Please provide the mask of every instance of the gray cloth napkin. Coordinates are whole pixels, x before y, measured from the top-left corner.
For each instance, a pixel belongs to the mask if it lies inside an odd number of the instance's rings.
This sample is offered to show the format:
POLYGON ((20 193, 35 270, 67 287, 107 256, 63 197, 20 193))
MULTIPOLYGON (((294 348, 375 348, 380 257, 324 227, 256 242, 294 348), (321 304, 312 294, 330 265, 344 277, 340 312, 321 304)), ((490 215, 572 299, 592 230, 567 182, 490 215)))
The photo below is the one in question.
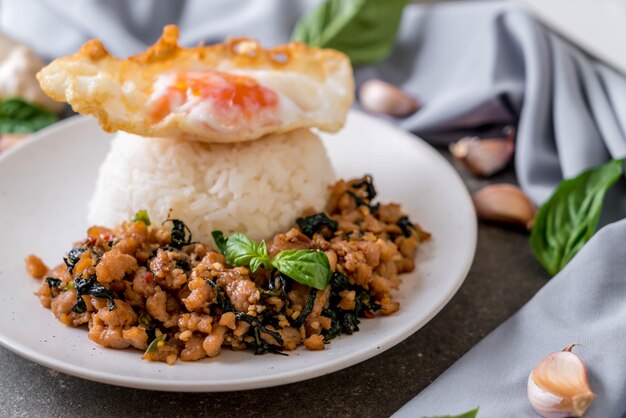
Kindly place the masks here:
POLYGON ((604 418, 620 418, 626 411, 626 247, 626 219, 602 228, 565 269, 540 290, 527 305, 479 343, 415 398, 396 413, 394 417, 417 417, 464 412, 480 405, 478 417, 537 417, 526 398, 526 386, 529 373, 545 355, 560 350, 570 343, 580 343, 574 350, 587 365, 591 388, 598 395, 585 416, 604 418))
MULTIPOLYGON (((562 179, 626 153, 626 77, 592 59, 533 20, 511 2, 480 1, 423 6, 411 5, 406 8, 395 50, 388 59, 374 66, 356 69, 357 83, 375 77, 394 83, 418 96, 425 105, 417 114, 390 122, 412 131, 435 144, 443 145, 466 134, 497 132, 506 124, 518 126, 515 166, 520 184, 536 203, 542 203, 562 179)), ((491 334, 399 412, 399 417, 459 412, 481 405, 480 417, 512 417, 535 416, 526 401, 525 384, 529 371, 543 356, 574 341, 585 345, 577 350, 590 367, 592 388, 600 395, 588 412, 591 417, 618 417, 626 411, 626 304, 625 251, 626 223, 621 222, 604 229, 561 274, 550 282, 525 308, 491 334)), ((177 23, 182 29, 181 43, 217 42, 229 35, 249 35, 268 45, 286 42, 297 18, 319 1, 267 0, 227 0, 166 2, 157 0, 124 1, 0 0, 0 30, 32 46, 42 56, 50 58, 74 52, 87 39, 98 36, 113 53, 122 56, 140 51, 156 40, 164 23, 177 23)), ((625 193, 613 196, 614 218, 626 215, 625 193)))

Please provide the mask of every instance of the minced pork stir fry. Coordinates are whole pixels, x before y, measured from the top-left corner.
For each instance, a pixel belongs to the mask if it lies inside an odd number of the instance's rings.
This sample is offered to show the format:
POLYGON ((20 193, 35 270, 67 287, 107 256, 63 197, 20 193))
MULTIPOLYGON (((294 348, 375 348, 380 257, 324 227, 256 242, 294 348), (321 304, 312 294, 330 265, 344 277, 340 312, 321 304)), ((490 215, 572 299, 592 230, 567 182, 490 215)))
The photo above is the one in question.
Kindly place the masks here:
POLYGON ((429 238, 429 234, 411 222, 396 204, 372 204, 376 194, 370 175, 361 179, 338 182, 333 186, 325 213, 305 213, 291 230, 277 235, 267 244, 254 242, 241 233, 226 237, 219 231, 214 232, 215 248, 193 241, 191 233, 183 222, 172 218, 162 226, 151 226, 146 212, 140 211, 133 220, 112 229, 96 226, 90 228, 85 239, 71 248, 63 263, 50 270, 33 254, 26 259, 26 269, 31 276, 44 280, 36 294, 44 307, 49 308, 57 319, 65 325, 77 327, 87 324, 89 338, 102 346, 120 349, 131 347, 144 351, 143 359, 174 364, 178 358, 186 362, 217 356, 224 345, 236 350, 252 348, 256 354, 290 351, 303 344, 310 350, 321 350, 335 336, 357 332, 360 318, 371 318, 378 312, 386 316, 400 309, 390 292, 400 284, 399 273, 414 271, 414 257, 418 244, 429 238))

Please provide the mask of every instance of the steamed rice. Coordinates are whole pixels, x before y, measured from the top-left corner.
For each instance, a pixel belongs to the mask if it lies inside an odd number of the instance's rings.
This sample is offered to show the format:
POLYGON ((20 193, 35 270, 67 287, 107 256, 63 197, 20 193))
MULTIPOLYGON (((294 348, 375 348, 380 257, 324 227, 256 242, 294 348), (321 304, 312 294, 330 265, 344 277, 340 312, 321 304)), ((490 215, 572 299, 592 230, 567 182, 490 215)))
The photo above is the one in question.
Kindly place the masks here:
POLYGON ((169 217, 183 220, 194 233, 194 240, 210 241, 212 230, 219 229, 228 234, 242 232, 256 240, 265 239, 289 227, 305 208, 323 210, 328 196, 328 186, 335 181, 334 171, 319 137, 307 130, 299 130, 284 134, 268 136, 260 140, 236 144, 208 144, 164 138, 145 138, 120 131, 112 141, 112 147, 101 167, 94 194, 89 205, 88 223, 113 226, 130 219, 139 210, 146 209, 154 223, 161 223, 169 217))

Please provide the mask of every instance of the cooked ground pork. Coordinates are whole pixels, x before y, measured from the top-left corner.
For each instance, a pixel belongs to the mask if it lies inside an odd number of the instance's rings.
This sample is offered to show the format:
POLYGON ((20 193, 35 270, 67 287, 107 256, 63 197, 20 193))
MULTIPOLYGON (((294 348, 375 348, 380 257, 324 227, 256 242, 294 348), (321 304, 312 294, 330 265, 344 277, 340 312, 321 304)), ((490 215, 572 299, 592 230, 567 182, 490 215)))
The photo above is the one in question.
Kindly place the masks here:
POLYGON ((400 285, 399 275, 415 268, 414 256, 420 244, 431 236, 407 218, 398 204, 372 204, 376 194, 370 175, 360 179, 337 182, 332 188, 325 213, 304 213, 292 229, 276 236, 266 244, 271 258, 285 250, 312 250, 325 253, 333 273, 329 285, 322 291, 300 284, 274 269, 260 267, 254 274, 249 268, 229 266, 224 255, 203 244, 193 242, 183 222, 174 219, 159 227, 148 227, 144 221, 127 222, 113 229, 97 226, 89 228, 86 239, 77 243, 60 265, 51 270, 36 256, 27 256, 25 269, 35 279, 44 279, 36 294, 44 307, 49 308, 58 320, 68 326, 87 326, 89 339, 103 346, 120 349, 131 347, 145 351, 143 359, 174 364, 176 360, 191 361, 217 356, 225 345, 235 350, 253 348, 257 354, 294 350, 302 344, 309 350, 322 350, 333 337, 358 331, 359 319, 373 317, 377 312, 388 316, 400 309, 391 292, 400 285))

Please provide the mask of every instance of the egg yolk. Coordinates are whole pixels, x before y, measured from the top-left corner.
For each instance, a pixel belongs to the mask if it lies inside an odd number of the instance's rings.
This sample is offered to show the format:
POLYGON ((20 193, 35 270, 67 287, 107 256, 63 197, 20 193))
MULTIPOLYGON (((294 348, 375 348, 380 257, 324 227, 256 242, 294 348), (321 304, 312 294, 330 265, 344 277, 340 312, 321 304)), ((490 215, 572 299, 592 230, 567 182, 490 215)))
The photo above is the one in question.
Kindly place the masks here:
POLYGON ((218 116, 221 114, 229 119, 233 117, 249 120, 264 110, 277 108, 278 102, 278 96, 274 91, 262 86, 253 79, 245 76, 231 74, 214 70, 203 70, 177 73, 170 81, 164 91, 159 92, 150 109, 150 113, 154 122, 159 121, 172 112, 176 107, 196 98, 210 102, 212 111, 218 116))

